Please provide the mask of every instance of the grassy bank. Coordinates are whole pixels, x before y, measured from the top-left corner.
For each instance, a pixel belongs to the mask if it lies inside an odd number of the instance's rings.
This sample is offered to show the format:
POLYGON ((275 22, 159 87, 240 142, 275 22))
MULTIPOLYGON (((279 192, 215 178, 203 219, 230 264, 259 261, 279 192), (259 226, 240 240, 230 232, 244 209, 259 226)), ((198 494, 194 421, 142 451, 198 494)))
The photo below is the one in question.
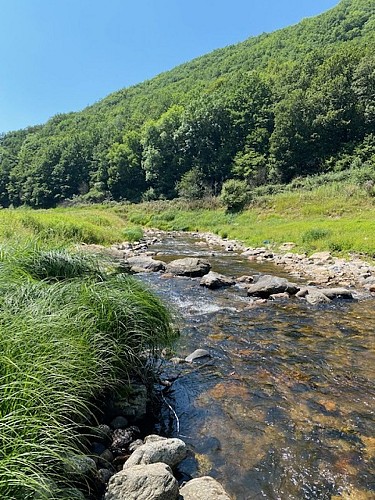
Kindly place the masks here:
POLYGON ((116 274, 109 265, 84 255, 63 250, 46 250, 37 242, 33 241, 20 246, 2 245, 0 259, 0 379, 2 397, 0 404, 0 497, 8 500, 85 498, 76 486, 86 484, 82 471, 82 455, 85 451, 79 431, 80 426, 89 421, 95 408, 95 400, 104 391, 127 379, 129 372, 139 366, 141 354, 146 349, 153 349, 169 343, 174 336, 168 312, 160 302, 131 277, 116 274))
POLYGON ((346 255, 351 252, 362 253, 370 257, 375 256, 375 199, 364 190, 357 186, 345 183, 332 183, 310 190, 298 190, 257 198, 244 212, 237 214, 226 213, 215 201, 210 208, 209 203, 194 204, 185 202, 158 202, 129 206, 119 206, 113 209, 130 224, 135 224, 169 230, 209 231, 223 236, 239 240, 250 246, 262 246, 266 242, 275 247, 286 241, 292 241, 297 244, 296 251, 305 251, 309 253, 319 250, 329 250, 337 254, 346 255))
POLYGON ((63 244, 78 243, 108 244, 127 239, 126 228, 123 219, 105 206, 92 206, 79 208, 62 208, 47 210, 34 210, 28 209, 0 210, 0 241, 4 240, 15 239, 21 242, 29 238, 36 239, 46 245, 54 246, 63 244))

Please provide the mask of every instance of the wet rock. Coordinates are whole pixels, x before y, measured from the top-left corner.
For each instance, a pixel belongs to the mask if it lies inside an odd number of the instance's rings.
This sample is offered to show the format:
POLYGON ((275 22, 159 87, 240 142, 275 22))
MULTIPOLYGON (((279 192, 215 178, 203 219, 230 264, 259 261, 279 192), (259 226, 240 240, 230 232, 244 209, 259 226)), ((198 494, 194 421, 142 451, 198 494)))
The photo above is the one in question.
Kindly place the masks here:
POLYGON ((108 483, 113 474, 109 469, 103 468, 98 470, 97 474, 100 482, 104 484, 108 483))
POLYGON ((229 287, 235 284, 234 279, 218 273, 211 271, 203 277, 200 282, 200 285, 212 289, 216 289, 224 287, 229 287))
POLYGON ((150 464, 159 462, 163 462, 173 468, 181 462, 187 456, 187 449, 186 445, 182 440, 175 438, 165 439, 167 438, 154 441, 148 442, 136 449, 124 465, 124 469, 128 469, 136 465, 145 464, 150 464))
POLYGON ((127 263, 130 265, 132 272, 139 272, 139 270, 144 271, 157 272, 165 269, 165 263, 159 260, 154 259, 150 257, 142 255, 131 257, 127 259, 127 263))
POLYGON ((247 296, 255 296, 263 298, 268 298, 270 295, 282 293, 286 292, 290 295, 296 294, 298 292, 299 288, 295 285, 284 278, 281 278, 269 275, 260 276, 257 282, 247 287, 247 296))
POLYGON ((145 465, 137 465, 121 471, 113 476, 109 482, 107 491, 105 495, 105 500, 175 500, 179 497, 179 489, 177 480, 175 479, 169 466, 164 463, 154 463, 145 465))
POLYGON ((203 349, 198 349, 196 350, 185 358, 185 361, 190 363, 197 359, 204 357, 210 356, 210 354, 207 350, 203 349))
POLYGON ((106 449, 100 454, 99 459, 99 465, 106 468, 109 464, 113 462, 114 458, 114 456, 112 452, 108 449, 106 449))
POLYGON ((221 485, 216 480, 209 476, 204 476, 204 477, 193 479, 188 482, 181 488, 180 493, 183 500, 230 500, 229 496, 221 485))
POLYGON ((113 433, 113 439, 110 448, 114 455, 122 455, 126 453, 128 449, 130 443, 135 440, 136 437, 140 432, 137 426, 132 426, 126 429, 116 429, 113 433))
POLYGON ((117 416, 116 418, 111 421, 110 425, 112 428, 113 429, 117 429, 126 428, 128 425, 128 420, 123 416, 117 416))
POLYGON ((202 277, 210 271, 211 267, 210 263, 208 261, 201 259, 188 257, 190 258, 177 259, 170 262, 166 267, 166 272, 174 275, 181 276, 198 277, 202 277))

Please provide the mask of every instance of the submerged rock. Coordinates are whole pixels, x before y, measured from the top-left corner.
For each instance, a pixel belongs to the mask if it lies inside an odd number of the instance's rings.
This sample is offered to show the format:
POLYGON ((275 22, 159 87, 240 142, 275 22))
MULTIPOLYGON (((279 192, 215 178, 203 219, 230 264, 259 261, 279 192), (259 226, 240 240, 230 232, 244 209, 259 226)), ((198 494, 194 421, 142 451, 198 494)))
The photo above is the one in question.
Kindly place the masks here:
POLYGON ((179 489, 177 480, 175 479, 169 466, 164 463, 155 463, 144 465, 137 465, 121 471, 113 476, 109 482, 107 491, 105 495, 105 500, 176 500, 179 495, 179 489))
POLYGON ((199 277, 203 276, 209 272, 211 268, 210 262, 199 258, 192 258, 190 257, 188 258, 177 259, 170 262, 166 267, 166 272, 175 275, 180 276, 199 277))
POLYGON ((203 476, 205 477, 197 478, 193 479, 188 482, 181 488, 180 493, 182 499, 187 500, 230 500, 229 496, 221 485, 213 478, 209 476, 203 476))
POLYGON ((299 289, 296 285, 290 282, 286 279, 277 277, 270 275, 264 275, 260 276, 257 282, 247 287, 247 296, 255 296, 263 298, 267 298, 271 295, 278 294, 286 292, 290 295, 293 295, 297 293, 299 289))
POLYGON ((200 285, 212 289, 216 289, 224 287, 229 287, 235 284, 235 280, 234 279, 218 273, 211 271, 203 277, 200 282, 200 285))

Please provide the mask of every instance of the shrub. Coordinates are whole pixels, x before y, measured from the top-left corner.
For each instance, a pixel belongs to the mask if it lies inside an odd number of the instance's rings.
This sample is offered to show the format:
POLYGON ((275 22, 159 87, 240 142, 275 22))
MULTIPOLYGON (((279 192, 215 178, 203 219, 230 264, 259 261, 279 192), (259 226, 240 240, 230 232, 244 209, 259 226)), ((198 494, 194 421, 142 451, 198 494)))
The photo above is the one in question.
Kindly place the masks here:
POLYGON ((222 202, 226 208, 229 212, 236 212, 240 211, 244 208, 250 197, 247 183, 244 181, 233 179, 231 179, 226 181, 223 185, 221 192, 220 198, 222 202))
POLYGON ((133 227, 125 229, 123 233, 126 241, 132 242, 141 240, 143 237, 144 233, 141 227, 137 226, 139 227, 133 227))

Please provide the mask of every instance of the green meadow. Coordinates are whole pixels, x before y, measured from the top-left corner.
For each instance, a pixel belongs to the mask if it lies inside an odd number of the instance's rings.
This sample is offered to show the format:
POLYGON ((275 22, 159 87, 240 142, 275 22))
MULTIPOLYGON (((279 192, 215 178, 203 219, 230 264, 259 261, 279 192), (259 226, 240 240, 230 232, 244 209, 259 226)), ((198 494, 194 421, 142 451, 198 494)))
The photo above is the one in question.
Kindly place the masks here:
POLYGON ((198 202, 170 201, 139 204, 114 208, 115 212, 123 217, 129 224, 160 228, 165 230, 204 231, 212 232, 221 236, 239 240, 249 246, 261 246, 266 243, 276 249, 281 243, 289 241, 296 243, 295 251, 311 253, 315 251, 328 250, 337 255, 348 256, 352 253, 364 254, 367 259, 375 256, 375 198, 369 195, 364 189, 349 183, 332 183, 310 190, 296 190, 255 198, 245 211, 238 213, 229 213, 214 200, 210 199, 198 202))

